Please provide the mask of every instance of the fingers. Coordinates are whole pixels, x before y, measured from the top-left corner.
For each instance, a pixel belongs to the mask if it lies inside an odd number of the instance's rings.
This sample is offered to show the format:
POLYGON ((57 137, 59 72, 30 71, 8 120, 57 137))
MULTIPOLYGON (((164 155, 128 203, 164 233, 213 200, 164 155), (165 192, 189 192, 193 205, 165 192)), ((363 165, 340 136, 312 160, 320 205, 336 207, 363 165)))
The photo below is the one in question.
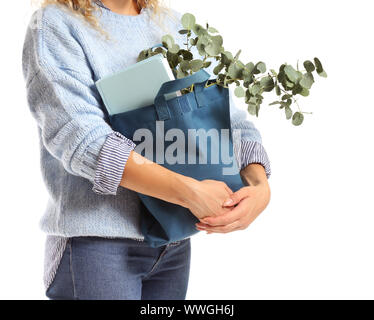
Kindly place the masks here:
POLYGON ((245 187, 240 189, 234 193, 231 194, 230 198, 229 198, 224 202, 223 206, 228 207, 233 206, 237 204, 243 199, 249 196, 247 187, 245 187))
POLYGON ((197 227, 197 229, 201 231, 205 231, 208 233, 227 233, 239 230, 243 230, 243 227, 241 221, 238 220, 228 225, 223 226, 211 227, 213 226, 199 224, 197 227))
POLYGON ((243 203, 239 203, 239 205, 234 208, 226 213, 223 214, 218 216, 212 216, 201 219, 200 221, 205 224, 212 226, 221 226, 230 224, 239 219, 246 213, 246 207, 243 203))
POLYGON ((228 193, 229 194, 231 195, 234 194, 232 190, 225 184, 227 183, 224 183, 224 186, 226 190, 228 193))

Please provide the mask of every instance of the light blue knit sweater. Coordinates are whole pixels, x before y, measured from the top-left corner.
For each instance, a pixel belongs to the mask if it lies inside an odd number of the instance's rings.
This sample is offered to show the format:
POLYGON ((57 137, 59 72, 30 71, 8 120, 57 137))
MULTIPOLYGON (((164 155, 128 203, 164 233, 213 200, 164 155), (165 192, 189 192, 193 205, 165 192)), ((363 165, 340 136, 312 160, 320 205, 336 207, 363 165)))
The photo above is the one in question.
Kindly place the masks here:
MULTIPOLYGON (((122 237, 144 240, 139 227, 140 205, 136 193, 118 186, 119 181, 115 181, 113 187, 115 191, 99 194, 92 189, 99 190, 102 182, 96 170, 100 165, 100 159, 105 148, 107 158, 116 150, 106 147, 113 131, 107 122, 103 109, 102 101, 94 84, 96 80, 114 73, 136 62, 139 52, 161 42, 161 36, 167 33, 173 34, 181 47, 184 40, 177 32, 181 28, 179 19, 181 14, 173 10, 163 20, 164 29, 150 18, 150 9, 143 9, 138 16, 126 16, 115 13, 104 7, 96 13, 99 23, 110 36, 110 41, 104 38, 84 20, 58 5, 50 5, 34 14, 27 31, 23 54, 23 68, 26 84, 30 110, 37 123, 40 139, 40 156, 42 173, 49 195, 47 207, 40 223, 41 229, 49 235, 62 237, 85 236, 122 237)), ((245 165, 253 162, 262 163, 270 176, 270 168, 266 154, 261 144, 261 136, 251 122, 245 119, 245 113, 238 110, 231 99, 231 113, 232 127, 245 129, 241 138, 251 144, 238 158, 245 165)), ((125 157, 118 165, 117 172, 122 172, 126 161, 125 157)))

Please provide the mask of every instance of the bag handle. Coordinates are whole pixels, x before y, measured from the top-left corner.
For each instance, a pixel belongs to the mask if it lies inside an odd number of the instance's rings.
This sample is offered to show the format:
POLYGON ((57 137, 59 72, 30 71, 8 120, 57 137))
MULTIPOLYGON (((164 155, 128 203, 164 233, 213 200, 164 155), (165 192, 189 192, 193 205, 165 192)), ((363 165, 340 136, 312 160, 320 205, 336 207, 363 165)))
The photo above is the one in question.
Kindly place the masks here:
MULTIPOLYGON (((205 82, 210 79, 210 74, 201 68, 200 70, 192 75, 182 78, 165 82, 162 85, 155 99, 154 98, 154 103, 158 117, 159 121, 170 119, 170 114, 167 105, 165 94, 171 93, 191 86, 196 83, 200 84, 201 83, 205 82)), ((204 100, 196 97, 199 105, 201 107, 204 100)), ((200 90, 194 93, 198 96, 201 92, 200 90)))

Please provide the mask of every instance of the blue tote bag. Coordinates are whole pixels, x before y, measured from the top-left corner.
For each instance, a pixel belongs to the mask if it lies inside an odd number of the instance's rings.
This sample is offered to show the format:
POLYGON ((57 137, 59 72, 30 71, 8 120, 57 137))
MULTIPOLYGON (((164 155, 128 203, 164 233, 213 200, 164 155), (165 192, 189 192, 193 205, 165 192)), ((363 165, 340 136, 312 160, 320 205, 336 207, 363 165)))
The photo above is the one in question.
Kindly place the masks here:
MULTIPOLYGON (((145 157, 173 171, 199 180, 210 179, 223 181, 235 192, 243 186, 235 158, 234 158, 230 118, 229 89, 214 84, 206 87, 210 76, 205 70, 200 70, 192 75, 179 79, 166 82, 162 85, 152 105, 130 111, 109 116, 109 120, 113 129, 134 141, 134 134, 139 136, 140 129, 152 136, 152 141, 149 145, 148 151, 140 152, 145 157), (167 101, 164 95, 193 85, 193 91, 167 101), (174 139, 164 139, 168 132, 175 132, 178 141, 178 145, 184 148, 175 161, 175 152, 171 152, 170 149, 176 151, 174 139), (222 149, 231 156, 231 161, 226 157, 222 156, 222 149), (205 139, 200 139, 198 132, 206 132, 205 139), (174 161, 168 161, 164 155, 168 155, 174 161), (197 139, 191 139, 192 135, 197 139)), ((157 247, 189 237, 198 232, 194 226, 198 219, 186 208, 138 193, 144 207, 141 219, 141 229, 146 242, 153 247, 157 247)))

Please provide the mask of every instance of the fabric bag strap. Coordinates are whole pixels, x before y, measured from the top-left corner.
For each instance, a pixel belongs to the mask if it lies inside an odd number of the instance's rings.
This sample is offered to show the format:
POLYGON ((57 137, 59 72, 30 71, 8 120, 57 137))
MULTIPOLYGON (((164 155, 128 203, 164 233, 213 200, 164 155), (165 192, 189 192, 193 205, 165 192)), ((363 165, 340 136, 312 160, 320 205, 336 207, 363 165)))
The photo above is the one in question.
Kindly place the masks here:
MULTIPOLYGON (((202 69, 192 75, 182 78, 165 82, 162 85, 154 101, 155 106, 158 118, 161 121, 165 120, 170 119, 170 113, 168 109, 165 94, 171 93, 191 86, 195 84, 205 83, 210 77, 209 73, 202 69)), ((199 98, 202 92, 199 89, 195 94, 198 103, 200 107, 203 106, 204 102, 203 96, 199 98)))

